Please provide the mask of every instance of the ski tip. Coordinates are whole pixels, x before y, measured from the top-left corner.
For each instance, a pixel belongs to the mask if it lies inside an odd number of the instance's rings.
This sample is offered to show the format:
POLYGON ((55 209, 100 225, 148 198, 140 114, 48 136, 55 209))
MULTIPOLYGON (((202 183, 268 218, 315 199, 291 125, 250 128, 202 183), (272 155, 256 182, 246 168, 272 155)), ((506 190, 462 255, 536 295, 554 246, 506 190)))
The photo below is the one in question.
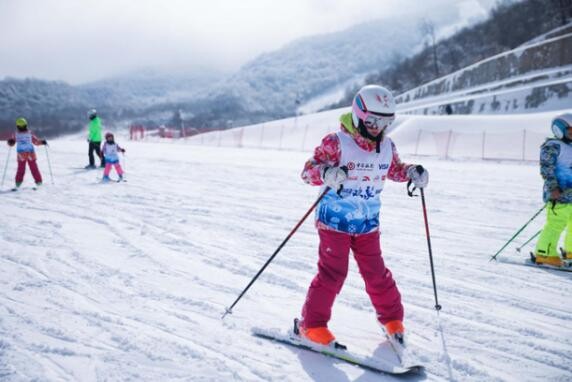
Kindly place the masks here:
POLYGON ((423 374, 425 371, 425 367, 421 365, 415 365, 411 366, 404 366, 403 368, 407 370, 405 373, 418 374, 423 374))

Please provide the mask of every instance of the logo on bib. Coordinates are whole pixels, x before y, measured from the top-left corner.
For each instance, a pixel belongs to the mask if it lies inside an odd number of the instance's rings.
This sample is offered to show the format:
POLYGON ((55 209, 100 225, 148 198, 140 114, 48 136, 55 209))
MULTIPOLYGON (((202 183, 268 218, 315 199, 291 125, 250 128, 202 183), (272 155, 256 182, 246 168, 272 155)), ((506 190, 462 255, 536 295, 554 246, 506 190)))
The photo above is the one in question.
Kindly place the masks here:
POLYGON ((358 162, 357 165, 356 164, 358 170, 361 169, 367 170, 375 168, 373 163, 362 163, 358 162))

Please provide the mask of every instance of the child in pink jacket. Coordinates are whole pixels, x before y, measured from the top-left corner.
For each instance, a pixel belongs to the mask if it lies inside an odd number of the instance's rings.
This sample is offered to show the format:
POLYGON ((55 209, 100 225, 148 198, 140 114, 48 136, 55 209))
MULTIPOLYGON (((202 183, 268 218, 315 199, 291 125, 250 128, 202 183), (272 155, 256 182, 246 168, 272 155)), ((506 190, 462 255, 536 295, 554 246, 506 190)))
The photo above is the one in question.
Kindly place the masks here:
POLYGON ((126 150, 121 147, 115 142, 113 133, 109 132, 105 134, 105 142, 102 147, 101 151, 104 158, 104 172, 102 181, 105 182, 111 181, 109 175, 112 167, 114 167, 118 175, 119 181, 122 181, 124 173, 119 160, 119 153, 125 153, 126 150))
POLYGON ((386 179, 399 182, 405 182, 411 179, 417 188, 426 187, 428 180, 428 172, 420 166, 402 163, 393 142, 384 133, 395 117, 395 103, 392 94, 381 86, 369 85, 362 88, 355 96, 352 107, 352 112, 341 116, 341 130, 327 135, 316 149, 312 158, 306 163, 301 176, 306 183, 330 188, 319 204, 316 211, 316 224, 320 240, 319 251, 318 271, 309 288, 298 326, 299 334, 308 340, 325 345, 333 344, 335 337, 327 327, 336 295, 340 292, 348 271, 349 251, 353 252, 360 272, 365 282, 365 287, 375 310, 379 323, 383 325, 387 334, 403 343, 404 329, 403 323, 404 312, 399 291, 390 271, 385 265, 381 254, 379 220, 381 203, 380 196, 386 179))
POLYGON ((48 141, 38 139, 28 128, 28 124, 26 118, 17 118, 16 123, 17 131, 8 140, 8 145, 12 146, 16 145, 17 157, 17 170, 15 178, 15 186, 14 191, 18 189, 23 182, 26 169, 26 164, 28 164, 37 187, 42 184, 42 177, 36 162, 36 155, 34 146, 41 145, 46 145, 48 141))

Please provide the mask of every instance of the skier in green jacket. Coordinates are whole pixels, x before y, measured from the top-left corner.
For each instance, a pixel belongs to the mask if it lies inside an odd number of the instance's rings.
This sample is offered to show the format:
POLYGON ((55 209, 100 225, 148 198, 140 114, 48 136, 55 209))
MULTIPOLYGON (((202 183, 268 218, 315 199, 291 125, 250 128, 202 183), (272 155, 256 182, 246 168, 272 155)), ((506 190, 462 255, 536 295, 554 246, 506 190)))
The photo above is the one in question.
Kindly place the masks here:
POLYGON ((89 132, 88 134, 89 150, 88 148, 89 164, 84 168, 89 169, 96 169, 95 163, 94 152, 97 154, 101 161, 100 166, 105 168, 105 160, 101 152, 102 132, 101 120, 97 115, 96 109, 93 109, 88 112, 88 117, 90 121, 88 125, 89 132))

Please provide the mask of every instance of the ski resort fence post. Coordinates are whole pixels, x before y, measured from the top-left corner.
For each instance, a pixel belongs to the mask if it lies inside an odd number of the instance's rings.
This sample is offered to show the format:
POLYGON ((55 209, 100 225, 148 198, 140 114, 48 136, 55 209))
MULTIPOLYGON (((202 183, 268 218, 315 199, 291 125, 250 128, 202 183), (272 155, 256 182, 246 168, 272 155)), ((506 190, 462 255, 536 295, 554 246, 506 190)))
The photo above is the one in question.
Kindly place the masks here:
POLYGON ((298 222, 288 235, 278 247, 275 251, 249 283, 239 295, 229 308, 227 308, 221 318, 224 319, 227 314, 231 314, 234 307, 253 284, 257 279, 263 272, 270 263, 276 256, 293 235, 319 203, 330 189, 331 188, 327 187, 320 195, 304 215, 298 222))
POLYGON ((4 184, 5 178, 7 171, 7 169, 10 157, 12 147, 10 146, 8 150, 7 156, 6 159, 3 173, 2 180, 0 187, 1 188, 2 188, 4 184))
POLYGON ((423 130, 419 129, 416 141, 415 149, 414 154, 415 155, 417 156, 418 155, 418 151, 420 143, 421 133, 422 135, 422 131, 423 130))
POLYGON ((264 137, 265 124, 263 123, 261 126, 260 130, 261 130, 260 140, 259 144, 259 148, 261 148, 263 147, 264 137))
POLYGON ((523 132, 522 150, 522 160, 525 161, 526 157, 526 129, 524 129, 523 132))
POLYGON ((53 186, 54 184, 54 180, 51 163, 47 145, 46 143, 45 148, 46 156, 48 164, 49 172, 50 172, 51 182, 53 186))
POLYGON ((491 256, 490 260, 488 261, 496 260, 496 257, 514 240, 531 222, 545 209, 546 205, 543 205, 529 220, 529 221, 522 226, 497 252, 495 255, 491 256))
POLYGON ((308 124, 306 124, 304 128, 304 130, 302 142, 301 150, 304 151, 306 140, 306 138, 308 130, 308 124))
POLYGON ((485 157, 485 149, 486 135, 486 131, 483 131, 482 144, 482 158, 484 161, 485 157))
POLYGON ((453 132, 454 131, 450 130, 447 138, 446 149, 445 155, 445 159, 449 159, 449 153, 451 141, 453 133, 453 132))
POLYGON ((441 310, 441 306, 438 302, 437 290, 432 252, 432 248, 430 239, 430 235, 428 221, 426 206, 424 192, 424 188, 420 188, 421 195, 422 207, 424 218, 426 234, 429 255, 433 286, 434 291, 435 303, 435 308, 437 311, 441 310))
POLYGON ((243 143, 244 133, 245 127, 241 127, 239 138, 238 147, 243 147, 243 143))
POLYGON ((283 137, 284 133, 285 125, 281 125, 280 136, 279 141, 279 145, 278 149, 281 150, 283 149, 283 137))

